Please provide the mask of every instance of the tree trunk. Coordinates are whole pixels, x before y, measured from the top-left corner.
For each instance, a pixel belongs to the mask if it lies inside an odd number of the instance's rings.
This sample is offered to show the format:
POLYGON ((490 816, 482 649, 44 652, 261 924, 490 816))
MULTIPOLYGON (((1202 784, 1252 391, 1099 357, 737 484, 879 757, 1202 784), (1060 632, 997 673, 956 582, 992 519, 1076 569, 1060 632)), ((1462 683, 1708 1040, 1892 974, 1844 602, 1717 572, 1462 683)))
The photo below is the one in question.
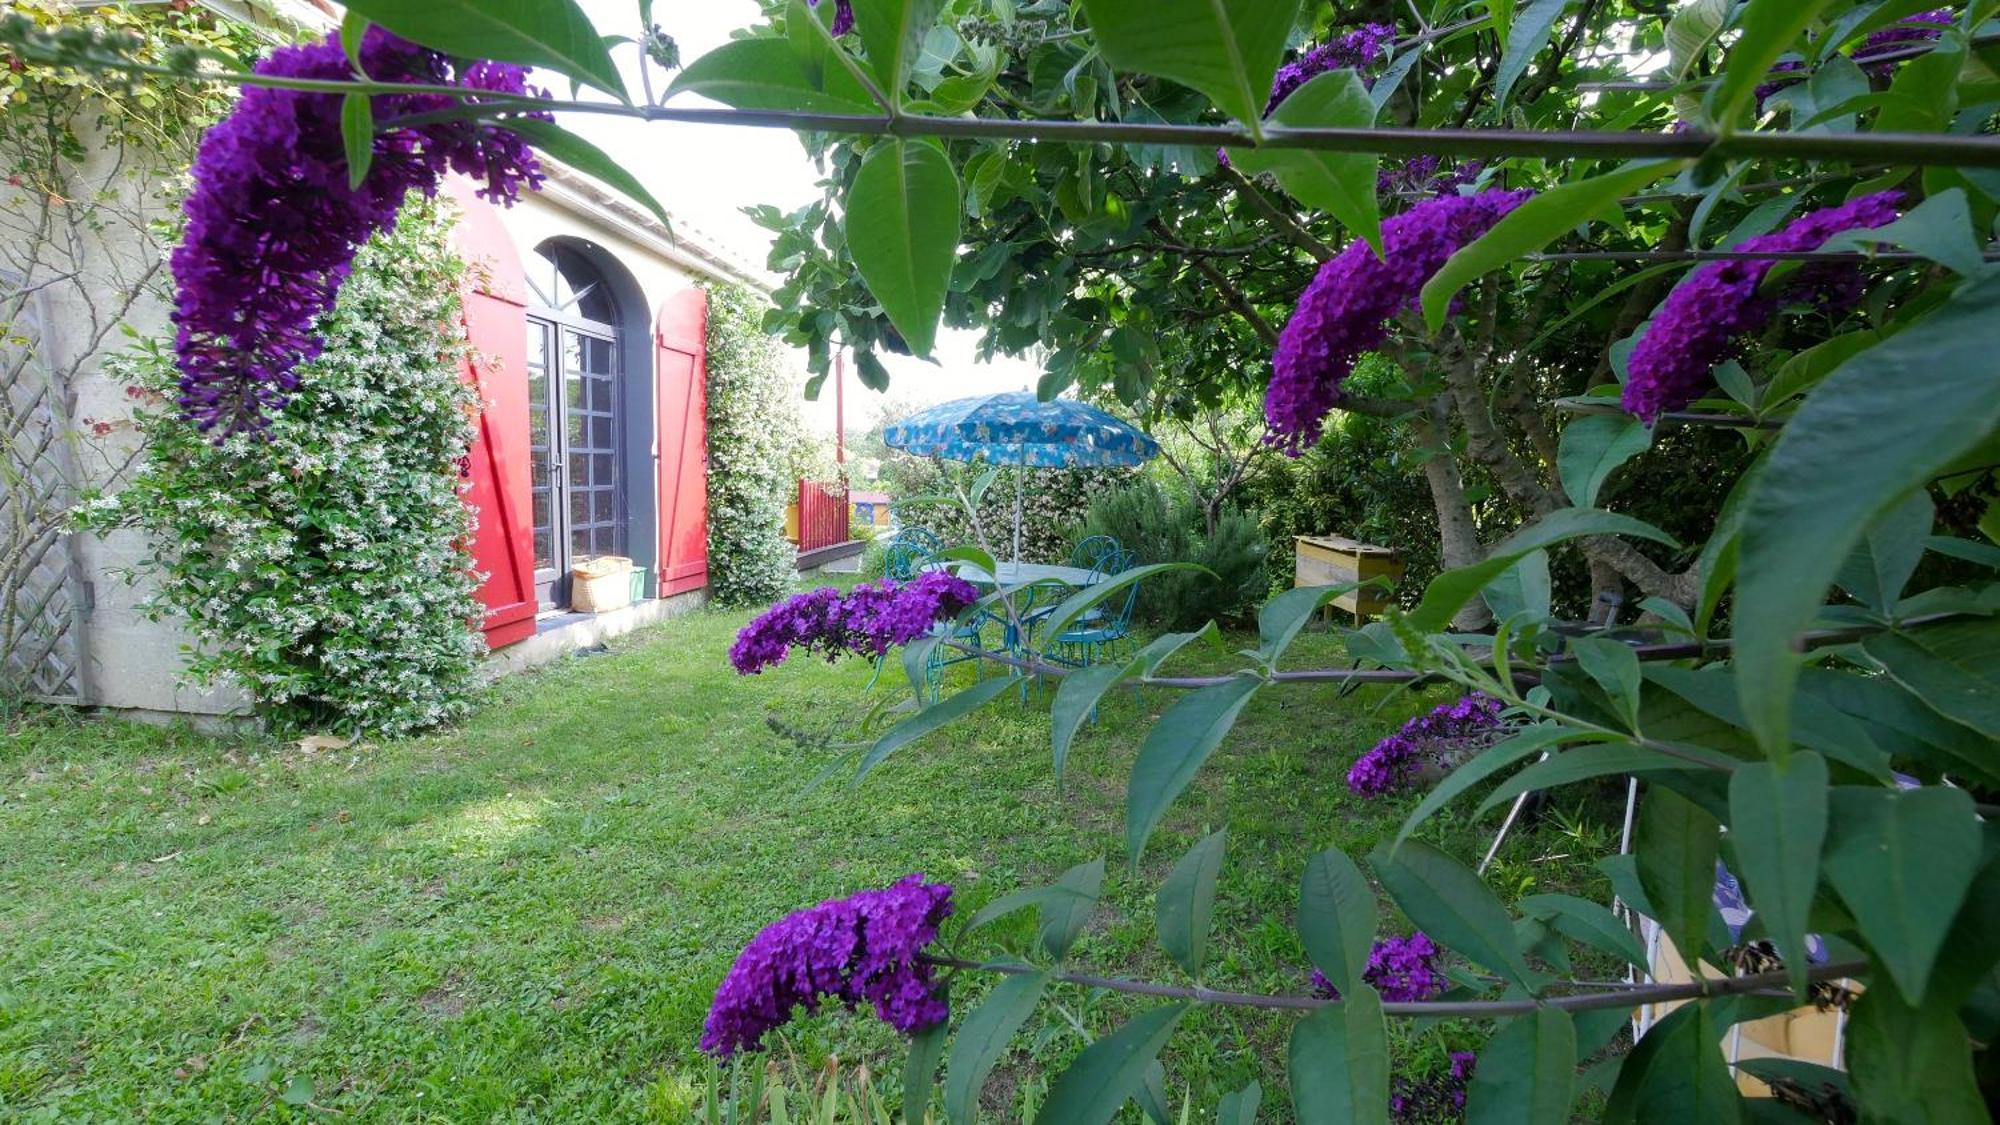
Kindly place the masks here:
MULTIPOLYGON (((1432 399, 1424 412, 1412 416, 1412 428, 1421 450, 1428 454, 1423 467, 1431 491, 1439 527, 1441 565, 1447 569, 1471 565, 1484 556, 1455 457, 1445 439, 1447 411, 1442 400, 1432 399)), ((1492 623, 1492 616, 1483 600, 1474 598, 1453 618, 1452 627, 1463 632, 1481 629, 1492 623)))

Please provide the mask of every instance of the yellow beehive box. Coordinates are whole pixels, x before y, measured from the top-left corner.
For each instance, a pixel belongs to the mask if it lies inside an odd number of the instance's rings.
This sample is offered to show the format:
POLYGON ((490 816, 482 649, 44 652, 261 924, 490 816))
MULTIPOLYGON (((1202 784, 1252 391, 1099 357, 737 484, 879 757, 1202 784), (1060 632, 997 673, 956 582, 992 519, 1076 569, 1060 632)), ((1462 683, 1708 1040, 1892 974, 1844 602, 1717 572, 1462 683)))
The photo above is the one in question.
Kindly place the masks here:
MULTIPOLYGON (((1402 578, 1404 567, 1395 550, 1333 535, 1295 535, 1295 587, 1337 585, 1384 577, 1393 581, 1402 578)), ((1390 591, 1377 587, 1371 587, 1337 597, 1332 604, 1354 613, 1358 622, 1381 613, 1394 603, 1390 591)))

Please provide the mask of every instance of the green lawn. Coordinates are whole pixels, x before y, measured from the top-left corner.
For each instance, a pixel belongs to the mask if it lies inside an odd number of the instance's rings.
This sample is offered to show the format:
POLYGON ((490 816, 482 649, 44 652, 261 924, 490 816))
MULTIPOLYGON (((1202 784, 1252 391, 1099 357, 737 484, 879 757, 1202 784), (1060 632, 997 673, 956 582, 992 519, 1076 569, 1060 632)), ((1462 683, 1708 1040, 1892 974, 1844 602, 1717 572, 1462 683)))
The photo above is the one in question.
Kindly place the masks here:
MULTIPOLYGON (((1066 789, 1051 777, 1045 709, 1003 702, 897 755, 854 791, 843 778, 809 791, 807 785, 894 683, 864 695, 870 668, 798 660, 755 678, 732 675, 723 655, 745 613, 696 614, 497 687, 470 723, 434 737, 350 750, 320 750, 34 712, 0 734, 0 1116, 12 1120, 323 1120, 482 1121, 689 1121, 710 1070, 693 1046, 715 984, 754 931, 792 909, 919 870, 957 886, 960 913, 1094 856, 1109 857, 1106 901, 1071 958, 1091 971, 1174 979, 1154 945, 1150 893, 1179 851, 1218 824, 1231 829, 1209 986, 1303 992, 1307 968, 1290 923, 1299 872, 1309 852, 1336 843, 1359 855, 1396 824, 1409 802, 1357 800, 1342 783, 1351 759, 1425 701, 1297 687, 1262 696, 1156 837, 1139 878, 1128 876, 1122 847, 1124 779, 1139 738, 1135 707, 1157 715, 1169 693, 1119 691, 1073 753, 1066 789), (781 737, 771 718, 808 735, 781 737)), ((1277 1120, 1285 1019, 1203 1010, 1186 1021, 1165 1058, 1173 1097, 1212 1107, 1217 1093, 1261 1076, 1277 1120)), ((1063 986, 1031 1021, 988 1086, 993 1119, 1017 1121, 1082 1042, 1077 1025, 1102 1033, 1138 1008, 1128 997, 1063 986)), ((798 1067, 870 1065, 893 1102, 901 1047, 875 1020, 835 1012, 794 1024, 778 1054, 798 1067)), ((1554 820, 1515 836, 1496 872, 1506 894, 1578 885, 1579 863, 1613 842, 1599 818, 1567 836, 1554 820)), ((1482 1038, 1476 1025, 1445 1025, 1399 1043, 1400 1064, 1421 1069, 1482 1038)), ((1444 817, 1426 834, 1474 860, 1493 828, 1444 817)), ((1029 945, 1031 917, 960 950, 982 956, 1029 945)), ((961 1013, 985 986, 968 980, 953 996, 961 1013)))

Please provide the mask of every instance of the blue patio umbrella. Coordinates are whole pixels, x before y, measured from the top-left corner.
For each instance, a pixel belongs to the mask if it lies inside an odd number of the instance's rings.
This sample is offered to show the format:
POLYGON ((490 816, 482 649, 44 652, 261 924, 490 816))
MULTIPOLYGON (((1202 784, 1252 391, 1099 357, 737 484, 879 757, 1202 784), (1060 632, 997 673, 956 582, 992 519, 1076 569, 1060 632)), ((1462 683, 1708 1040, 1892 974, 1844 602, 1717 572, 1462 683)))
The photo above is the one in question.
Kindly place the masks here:
MULTIPOLYGON (((934 406, 885 428, 884 441, 888 447, 920 456, 1048 469, 1073 469, 1139 465, 1159 453, 1158 443, 1145 433, 1102 410, 1069 399, 1042 400, 1028 391, 971 396, 934 406)), ((1013 555, 1019 560, 1022 495, 1017 478, 1013 555)))

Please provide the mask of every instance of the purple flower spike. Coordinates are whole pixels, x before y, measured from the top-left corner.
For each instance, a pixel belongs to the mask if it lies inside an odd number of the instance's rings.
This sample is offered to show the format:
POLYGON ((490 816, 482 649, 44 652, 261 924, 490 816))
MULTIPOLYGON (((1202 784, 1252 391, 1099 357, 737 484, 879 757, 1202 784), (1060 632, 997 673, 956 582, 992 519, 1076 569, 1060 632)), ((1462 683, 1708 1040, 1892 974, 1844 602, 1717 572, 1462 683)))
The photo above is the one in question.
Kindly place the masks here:
POLYGON ((719 1058, 760 1048, 766 1033, 786 1023, 798 1007, 815 1013, 824 1000, 835 999, 851 1010, 865 1002, 901 1033, 913 1034, 947 1019, 947 1004, 933 989, 932 967, 918 957, 953 910, 951 886, 924 882, 921 874, 912 874, 884 889, 864 891, 789 915, 759 932, 745 948, 718 988, 699 1048, 719 1058))
MULTIPOLYGON (((542 181, 536 156, 514 131, 489 124, 454 119, 377 134, 370 169, 360 186, 351 188, 340 123, 342 98, 334 94, 251 86, 230 114, 205 135, 194 164, 184 240, 172 253, 181 410, 201 428, 226 434, 259 428, 267 413, 281 408, 296 385, 295 368, 321 350, 312 322, 332 307, 358 247, 374 233, 392 228, 404 198, 413 189, 433 194, 448 169, 483 181, 482 195, 507 204, 542 181)), ((484 61, 459 63, 371 26, 360 49, 361 67, 377 81, 459 86, 492 93, 529 94, 523 67, 484 61)), ((354 72, 335 35, 318 43, 279 48, 258 63, 255 72, 268 76, 339 80, 354 72)), ((444 94, 375 95, 370 101, 377 122, 450 108, 460 101, 444 94)))
POLYGON ((1360 26, 1304 53, 1278 70, 1264 112, 1267 117, 1292 93, 1319 74, 1338 69, 1361 70, 1373 65, 1381 58, 1383 48, 1394 39, 1395 29, 1390 25, 1370 23, 1360 26))
MULTIPOLYGON (((1797 270, 1777 295, 1758 292, 1776 262, 1772 260, 1735 260, 1708 263, 1695 270, 1669 294, 1631 352, 1622 400, 1624 409, 1649 423, 1692 402, 1708 383, 1713 368, 1731 352, 1739 338, 1762 329, 1783 305, 1808 298, 1829 309, 1845 308, 1859 298, 1856 264, 1820 263, 1797 270)), ((1779 230, 1743 241, 1736 250, 1783 252, 1813 251, 1840 232, 1884 226, 1896 219, 1900 192, 1885 192, 1859 197, 1837 206, 1809 212, 1779 230)))
POLYGON ((821 587, 786 599, 771 607, 741 630, 729 653, 732 666, 741 674, 754 674, 785 660, 793 646, 819 652, 832 661, 844 653, 879 658, 891 647, 908 644, 979 599, 975 586, 945 571, 929 571, 902 585, 888 579, 856 586, 844 598, 835 587, 821 587))
POLYGON ((1283 329, 1273 356, 1274 375, 1267 389, 1265 411, 1274 442, 1295 456, 1317 441, 1326 415, 1340 402, 1340 387, 1359 358, 1386 341, 1392 317, 1414 306, 1423 285, 1454 252, 1479 237, 1531 195, 1525 191, 1488 191, 1468 196, 1447 195, 1422 202, 1382 223, 1384 258, 1378 259, 1367 242, 1355 238, 1341 253, 1324 263, 1304 292, 1283 329))
POLYGON ((1347 783, 1353 794, 1378 797, 1410 786, 1425 762, 1442 764, 1441 758, 1449 752, 1489 745, 1507 730, 1502 717, 1504 706, 1498 698, 1476 692, 1407 721, 1397 732, 1383 739, 1357 760, 1348 773, 1347 783))
MULTIPOLYGON (((835 14, 829 28, 831 34, 835 36, 843 35, 853 29, 855 23, 851 0, 835 0, 835 14)), ((809 0, 809 6, 816 8, 821 0, 809 0)))
MULTIPOLYGON (((1431 999, 1448 989, 1448 981, 1437 967, 1444 951, 1423 933, 1418 931, 1404 937, 1392 937, 1376 941, 1372 946, 1368 964, 1362 973, 1363 980, 1378 990, 1385 1002, 1413 1002, 1431 999)), ((1314 969, 1311 975, 1312 985, 1316 994, 1327 999, 1339 999, 1340 992, 1320 970, 1314 969)))

